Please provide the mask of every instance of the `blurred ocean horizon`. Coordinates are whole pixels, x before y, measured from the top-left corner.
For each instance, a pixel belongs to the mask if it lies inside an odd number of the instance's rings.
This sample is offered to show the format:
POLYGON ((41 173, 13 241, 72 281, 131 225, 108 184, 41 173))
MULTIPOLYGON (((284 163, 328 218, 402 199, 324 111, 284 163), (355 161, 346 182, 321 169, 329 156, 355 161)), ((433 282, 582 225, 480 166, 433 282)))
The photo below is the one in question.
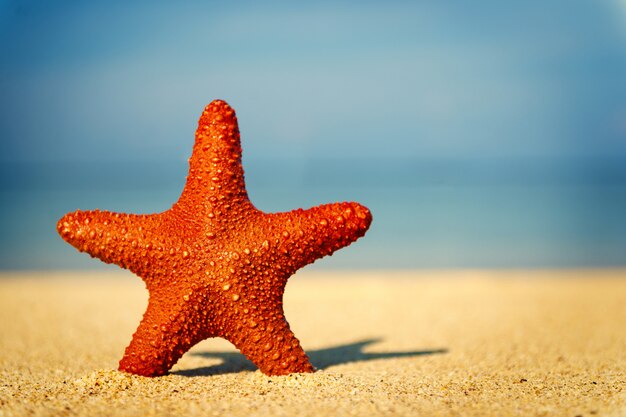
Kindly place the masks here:
MULTIPOLYGON (((268 212, 283 211, 337 201, 358 201, 372 209, 374 220, 369 232, 353 245, 315 263, 314 268, 382 269, 463 268, 565 268, 626 266, 626 162, 620 158, 507 158, 426 158, 314 159, 256 158, 246 156, 244 139, 244 165, 249 196, 257 208, 268 212)), ((98 209, 136 213, 151 213, 166 210, 177 200, 185 181, 188 166, 185 160, 128 160, 110 161, 21 162, 3 163, 0 187, 0 226, 3 231, 0 240, 0 270, 47 269, 99 269, 108 267, 67 245, 56 233, 56 222, 64 213, 78 209, 98 209)), ((191 140, 184 147, 191 149, 191 140)))

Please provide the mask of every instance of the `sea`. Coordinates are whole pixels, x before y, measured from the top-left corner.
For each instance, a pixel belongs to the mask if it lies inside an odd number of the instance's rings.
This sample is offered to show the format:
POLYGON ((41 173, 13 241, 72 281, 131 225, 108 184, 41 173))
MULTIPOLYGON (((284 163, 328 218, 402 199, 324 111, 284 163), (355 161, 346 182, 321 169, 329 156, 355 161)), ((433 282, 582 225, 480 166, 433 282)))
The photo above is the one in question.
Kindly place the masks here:
MULTIPOLYGON (((356 159, 276 158, 247 159, 243 156, 248 193, 253 204, 263 211, 274 212, 338 201, 357 201, 369 207, 373 215, 373 223, 365 236, 350 246, 307 267, 311 269, 446 269, 477 268, 484 269, 625 267, 626 263, 626 159, 617 157, 589 158, 374 158, 356 159)), ((14 161, 2 163, 0 185, 0 270, 38 270, 115 269, 76 251, 56 234, 56 222, 64 213, 78 209, 98 209, 137 213, 152 213, 166 210, 175 202, 183 188, 188 166, 185 160, 120 160, 114 161, 14 161)))

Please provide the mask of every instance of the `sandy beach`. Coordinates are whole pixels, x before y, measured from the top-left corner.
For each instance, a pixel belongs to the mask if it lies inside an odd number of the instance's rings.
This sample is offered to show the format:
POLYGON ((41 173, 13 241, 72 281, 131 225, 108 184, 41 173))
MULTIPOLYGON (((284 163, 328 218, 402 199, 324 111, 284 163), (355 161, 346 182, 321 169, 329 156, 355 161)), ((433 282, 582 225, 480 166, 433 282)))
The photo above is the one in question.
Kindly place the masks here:
POLYGON ((180 360, 169 375, 157 378, 138 377, 114 371, 141 317, 148 297, 140 279, 127 272, 7 273, 0 274, 0 416, 96 416, 173 415, 296 416, 346 415, 535 416, 626 416, 626 270, 616 270, 540 271, 299 272, 288 284, 285 299, 286 317, 319 372, 281 377, 266 377, 224 340, 211 339, 198 344, 180 360))

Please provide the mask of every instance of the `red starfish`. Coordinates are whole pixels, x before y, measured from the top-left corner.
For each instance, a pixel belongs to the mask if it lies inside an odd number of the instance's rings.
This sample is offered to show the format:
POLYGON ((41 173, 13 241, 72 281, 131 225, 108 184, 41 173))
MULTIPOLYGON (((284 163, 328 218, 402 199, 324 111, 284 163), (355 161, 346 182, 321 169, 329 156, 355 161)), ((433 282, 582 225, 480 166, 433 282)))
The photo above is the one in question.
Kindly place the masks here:
POLYGON ((57 229, 62 238, 78 249, 102 260, 128 269, 143 279, 149 292, 148 307, 119 365, 119 370, 147 376, 164 375, 192 345, 210 337, 221 337, 230 341, 266 374, 275 375, 315 371, 284 317, 282 298, 287 279, 298 269, 351 243, 365 234, 372 220, 370 210, 357 203, 337 203, 279 213, 265 213, 256 209, 248 199, 241 160, 240 136, 234 110, 224 101, 216 100, 206 107, 200 118, 186 184, 178 201, 164 213, 144 215, 126 214, 95 210, 70 212, 58 221, 57 229))

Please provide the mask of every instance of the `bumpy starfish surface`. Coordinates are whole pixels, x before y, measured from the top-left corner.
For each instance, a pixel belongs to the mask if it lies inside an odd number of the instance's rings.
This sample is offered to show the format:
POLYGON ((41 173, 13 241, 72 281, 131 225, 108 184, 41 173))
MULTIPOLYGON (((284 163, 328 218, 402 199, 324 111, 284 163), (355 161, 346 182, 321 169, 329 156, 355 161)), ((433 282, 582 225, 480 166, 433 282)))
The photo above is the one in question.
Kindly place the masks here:
POLYGON ((274 375, 314 371, 298 340, 291 331, 283 313, 283 294, 287 280, 296 270, 351 243, 365 234, 372 220, 369 210, 360 204, 344 202, 281 213, 265 213, 255 208, 247 196, 241 159, 240 135, 234 110, 224 101, 216 100, 206 107, 199 120, 186 185, 178 201, 168 210, 162 213, 145 215, 127 214, 96 210, 71 212, 59 220, 57 230, 66 241, 78 249, 104 261, 128 269, 143 279, 149 292, 148 307, 119 365, 119 370, 146 376, 164 375, 192 345, 210 337, 222 337, 231 342, 265 374, 274 375))

